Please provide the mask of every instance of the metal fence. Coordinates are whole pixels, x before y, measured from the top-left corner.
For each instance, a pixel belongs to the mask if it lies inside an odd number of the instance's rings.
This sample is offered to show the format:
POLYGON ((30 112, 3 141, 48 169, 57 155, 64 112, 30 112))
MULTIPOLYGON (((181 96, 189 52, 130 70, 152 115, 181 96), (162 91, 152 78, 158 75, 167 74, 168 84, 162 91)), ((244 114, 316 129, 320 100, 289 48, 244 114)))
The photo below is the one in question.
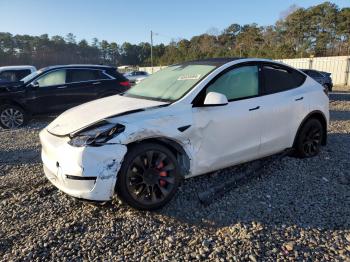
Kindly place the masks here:
POLYGON ((168 66, 158 66, 156 67, 139 67, 140 72, 141 71, 145 71, 150 74, 154 73, 168 66))
MULTIPOLYGON (((331 73, 332 80, 334 85, 341 85, 350 86, 350 56, 335 56, 331 57, 325 57, 305 58, 289 59, 275 60, 287 64, 296 68, 303 69, 313 69, 327 72, 331 73)), ((149 73, 154 73, 167 66, 161 66, 159 67, 139 67, 139 70, 148 72, 149 73)))

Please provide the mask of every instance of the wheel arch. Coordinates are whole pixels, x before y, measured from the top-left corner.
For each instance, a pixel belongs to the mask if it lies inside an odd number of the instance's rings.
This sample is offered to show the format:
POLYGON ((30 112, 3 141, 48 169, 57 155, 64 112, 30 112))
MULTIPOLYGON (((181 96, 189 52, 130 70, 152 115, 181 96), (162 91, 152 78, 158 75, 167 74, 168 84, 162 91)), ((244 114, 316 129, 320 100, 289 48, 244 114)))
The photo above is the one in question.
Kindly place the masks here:
POLYGON ((186 151, 184 149, 182 145, 176 141, 172 139, 163 137, 157 137, 153 138, 147 138, 135 141, 132 142, 126 145, 129 151, 134 145, 142 143, 153 143, 161 145, 165 147, 171 151, 175 156, 179 164, 181 169, 181 173, 184 177, 189 173, 190 167, 190 158, 186 151))
POLYGON ((319 110, 315 110, 315 111, 310 112, 302 121, 298 128, 298 129, 294 138, 293 144, 293 148, 294 147, 298 136, 302 128, 308 120, 312 119, 316 119, 319 120, 322 125, 324 133, 324 135, 322 139, 322 145, 326 145, 327 143, 327 121, 325 116, 323 112, 319 110))
POLYGON ((28 113, 26 108, 20 103, 14 100, 10 99, 0 99, 0 105, 7 105, 5 104, 17 106, 19 107, 27 113, 28 113))

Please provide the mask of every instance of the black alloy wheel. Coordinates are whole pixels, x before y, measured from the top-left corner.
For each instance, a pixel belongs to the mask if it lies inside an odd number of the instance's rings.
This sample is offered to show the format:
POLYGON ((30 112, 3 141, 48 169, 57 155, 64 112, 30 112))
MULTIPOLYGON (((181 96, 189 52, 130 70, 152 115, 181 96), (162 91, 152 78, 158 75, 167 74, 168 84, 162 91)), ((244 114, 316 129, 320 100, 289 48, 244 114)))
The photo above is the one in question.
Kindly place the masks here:
POLYGON ((118 176, 117 183, 117 193, 121 199, 132 207, 143 210, 151 210, 159 208, 165 205, 170 200, 177 190, 181 178, 176 158, 172 152, 162 145, 146 143, 137 145, 130 150, 125 158, 118 176))
POLYGON ((300 131, 297 139, 296 148, 298 156, 305 158, 316 156, 319 153, 322 142, 323 137, 324 135, 324 131, 322 125, 319 120, 315 119, 309 119, 303 126, 300 131))

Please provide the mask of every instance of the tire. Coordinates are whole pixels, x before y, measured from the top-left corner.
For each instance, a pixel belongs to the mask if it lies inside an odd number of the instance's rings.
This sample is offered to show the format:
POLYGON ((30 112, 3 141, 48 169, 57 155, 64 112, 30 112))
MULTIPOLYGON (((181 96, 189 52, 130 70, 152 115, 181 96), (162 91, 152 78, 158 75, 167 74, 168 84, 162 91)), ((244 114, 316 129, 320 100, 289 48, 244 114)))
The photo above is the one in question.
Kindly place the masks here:
POLYGON ((24 110, 18 106, 10 104, 6 104, 2 106, 0 106, 0 126, 5 129, 12 129, 17 128, 23 126, 27 123, 28 119, 28 117, 24 110))
POLYGON ((324 135, 324 131, 323 127, 321 123, 318 119, 311 118, 302 126, 297 136, 295 145, 296 155, 301 158, 307 158, 316 156, 319 153, 324 135))
POLYGON ((131 147, 125 157, 118 175, 116 186, 116 192, 121 200, 134 208, 142 210, 154 210, 162 207, 169 202, 177 190, 181 180, 181 175, 177 160, 173 153, 164 146, 154 143, 144 143, 131 147))

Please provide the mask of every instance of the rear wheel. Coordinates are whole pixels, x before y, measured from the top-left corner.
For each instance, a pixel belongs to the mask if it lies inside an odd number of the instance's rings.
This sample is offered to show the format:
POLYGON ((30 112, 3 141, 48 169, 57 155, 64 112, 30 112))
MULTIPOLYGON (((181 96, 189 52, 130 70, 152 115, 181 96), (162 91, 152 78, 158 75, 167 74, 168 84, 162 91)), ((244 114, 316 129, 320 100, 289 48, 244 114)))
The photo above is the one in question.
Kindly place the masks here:
POLYGON ((316 156, 319 152, 321 147, 323 136, 325 135, 324 132, 321 122, 319 120, 312 118, 307 121, 302 127, 298 135, 295 146, 296 152, 298 157, 305 158, 316 156))
POLYGON ((20 127, 24 125, 27 121, 27 116, 23 109, 17 106, 9 104, 7 104, 0 107, 0 126, 5 129, 11 129, 20 127))
POLYGON ((177 189, 181 180, 181 175, 176 158, 172 152, 165 147, 161 145, 150 143, 146 143, 131 147, 124 160, 117 179, 116 190, 118 195, 122 201, 137 209, 146 210, 152 210, 160 208, 170 201, 177 189))

